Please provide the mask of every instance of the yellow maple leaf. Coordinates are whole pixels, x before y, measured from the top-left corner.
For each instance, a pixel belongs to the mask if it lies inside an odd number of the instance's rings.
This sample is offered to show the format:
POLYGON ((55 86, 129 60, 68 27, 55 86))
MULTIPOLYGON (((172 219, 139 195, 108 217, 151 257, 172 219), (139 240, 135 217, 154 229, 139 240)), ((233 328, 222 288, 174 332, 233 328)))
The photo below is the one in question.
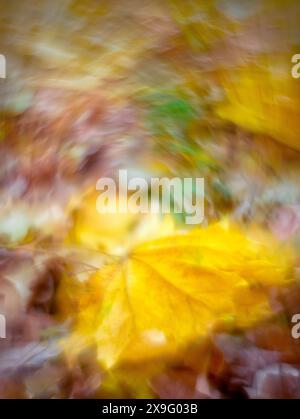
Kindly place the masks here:
POLYGON ((158 357, 175 356, 187 345, 204 336, 216 326, 222 324, 240 328, 247 327, 271 314, 268 293, 270 287, 285 284, 291 280, 290 264, 291 260, 289 254, 278 249, 276 244, 264 236, 258 235, 251 237, 242 233, 238 228, 219 223, 204 229, 198 229, 187 234, 180 234, 148 242, 138 246, 120 261, 109 264, 91 276, 88 282, 88 290, 96 290, 97 299, 94 292, 79 294, 77 313, 70 313, 76 316, 74 334, 65 343, 69 355, 78 351, 86 345, 96 345, 99 361, 106 369, 122 362, 144 362, 158 357))
MULTIPOLYGON (((288 65, 290 61, 290 57, 286 56, 282 66, 284 70, 278 71, 274 62, 274 68, 261 63, 261 66, 247 66, 236 69, 229 74, 227 73, 221 75, 221 79, 227 95, 227 102, 217 109, 218 115, 256 133, 261 133, 266 134, 282 143, 300 151, 300 146, 299 135, 300 131, 299 92, 299 83, 291 77, 290 71, 288 65)), ((281 62, 279 61, 278 68, 281 62)))

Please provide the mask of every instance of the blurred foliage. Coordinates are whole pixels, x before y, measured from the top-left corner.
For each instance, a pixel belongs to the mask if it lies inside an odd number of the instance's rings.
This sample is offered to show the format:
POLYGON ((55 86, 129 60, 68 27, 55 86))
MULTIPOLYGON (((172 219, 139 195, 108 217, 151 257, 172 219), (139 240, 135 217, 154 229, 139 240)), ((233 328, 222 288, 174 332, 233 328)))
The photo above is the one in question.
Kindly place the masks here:
MULTIPOLYGON (((7 397, 168 397, 206 398, 279 396, 300 397, 290 383, 299 376, 299 345, 290 338, 289 321, 292 314, 299 312, 298 289, 300 218, 300 82, 291 76, 291 56, 300 52, 300 4, 298 0, 129 0, 32 0, 28 2, 0 0, 0 52, 8 58, 7 79, 0 79, 0 269, 0 311, 8 318, 8 339, 0 342, 0 396, 7 397), (95 190, 97 179, 106 176, 114 178, 121 167, 149 180, 152 176, 205 177, 205 218, 202 226, 193 229, 184 224, 185 214, 99 214, 96 209, 97 194, 95 190)), ((196 191, 192 189, 187 194, 192 198, 196 191)))

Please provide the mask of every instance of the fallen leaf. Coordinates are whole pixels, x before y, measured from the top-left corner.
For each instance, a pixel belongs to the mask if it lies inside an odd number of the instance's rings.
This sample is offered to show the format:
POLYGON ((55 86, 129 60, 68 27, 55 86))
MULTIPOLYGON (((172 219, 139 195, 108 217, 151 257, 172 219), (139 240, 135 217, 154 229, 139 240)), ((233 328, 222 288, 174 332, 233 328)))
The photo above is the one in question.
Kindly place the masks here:
POLYGON ((236 328, 246 328, 267 317, 272 313, 268 293, 270 287, 283 285, 289 282, 291 278, 289 257, 283 249, 278 249, 276 244, 261 234, 254 237, 244 235, 237 227, 219 223, 204 229, 199 229, 187 234, 179 234, 142 244, 133 249, 127 256, 116 262, 110 263, 91 276, 85 289, 97 291, 79 294, 76 312, 71 313, 75 318, 75 333, 64 344, 70 357, 88 345, 96 345, 98 360, 104 367, 108 368, 123 362, 140 362, 166 356, 175 356, 188 344, 208 334, 213 328, 221 325, 236 328))

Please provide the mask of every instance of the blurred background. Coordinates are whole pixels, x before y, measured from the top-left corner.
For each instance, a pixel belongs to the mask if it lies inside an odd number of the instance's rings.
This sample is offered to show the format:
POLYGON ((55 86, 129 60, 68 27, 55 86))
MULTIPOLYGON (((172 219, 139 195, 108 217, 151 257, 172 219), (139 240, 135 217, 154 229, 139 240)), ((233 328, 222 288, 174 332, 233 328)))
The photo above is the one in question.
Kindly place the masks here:
POLYGON ((0 80, 0 312, 6 318, 6 339, 0 339, 0 397, 5 398, 75 398, 104 397, 206 398, 300 398, 300 342, 292 336, 292 316, 300 312, 299 262, 300 229, 300 80, 292 77, 292 56, 300 52, 300 3, 296 0, 129 0, 9 0, 0 0, 0 53, 6 57, 6 78, 0 80), (96 210, 96 182, 101 177, 117 178, 119 168, 148 180, 152 177, 203 177, 205 181, 205 220, 199 227, 184 224, 185 214, 99 214, 96 210), (190 300, 192 293, 204 296, 195 309, 176 297, 173 282, 169 291, 159 293, 154 271, 147 274, 134 264, 132 254, 150 240, 162 240, 164 251, 140 256, 156 270, 163 269, 190 300), (129 260, 129 279, 126 287, 112 268, 121 264, 125 257, 129 260), (198 270, 188 273, 179 262, 189 257, 198 270), (239 308, 235 306, 236 296, 246 288, 249 293, 239 308), (176 333, 167 328, 173 313, 179 316, 176 333), (218 278, 226 278, 227 301, 219 302, 223 291, 218 278), (148 298, 152 302, 146 317, 139 311, 148 298), (200 306, 209 306, 210 314, 205 321, 200 306), (189 242, 193 242, 197 252, 186 249, 189 242), (138 318, 133 332, 132 318, 138 318), (253 313, 248 323, 242 319, 253 313), (206 277, 208 268, 215 276, 206 277), (128 344, 134 355, 128 357, 128 344), (244 282, 234 282, 238 275, 244 282), (129 303, 124 304, 125 290, 129 303))

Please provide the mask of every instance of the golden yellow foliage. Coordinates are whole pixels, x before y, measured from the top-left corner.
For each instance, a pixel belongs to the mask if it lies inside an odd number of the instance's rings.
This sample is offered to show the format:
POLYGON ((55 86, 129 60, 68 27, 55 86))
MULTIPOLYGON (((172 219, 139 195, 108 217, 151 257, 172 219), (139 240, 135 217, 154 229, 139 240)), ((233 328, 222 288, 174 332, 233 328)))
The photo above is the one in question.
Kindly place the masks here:
MULTIPOLYGON (((174 223, 171 215, 161 218, 159 214, 134 214, 129 211, 123 213, 103 212, 99 211, 99 204, 97 209, 97 201, 98 193, 92 190, 88 190, 83 196, 79 196, 70 205, 70 211, 73 212, 73 227, 70 232, 68 241, 82 246, 85 248, 90 249, 107 251, 111 254, 121 254, 126 250, 141 240, 150 239, 172 234, 174 231, 174 223)), ((122 200, 126 203, 127 198, 121 196, 117 199, 122 200)))
POLYGON ((270 315, 269 287, 283 285, 291 280, 290 259, 286 252, 280 251, 275 243, 263 235, 255 233, 253 237, 247 236, 236 227, 220 223, 204 229, 199 229, 187 234, 179 234, 141 244, 120 260, 109 264, 91 276, 86 285, 90 291, 78 295, 77 313, 70 313, 76 317, 74 335, 65 343, 69 356, 87 345, 96 345, 99 363, 108 368, 122 362, 144 362, 158 357, 175 356, 187 345, 206 335, 216 326, 245 328, 270 315))
POLYGON ((247 66, 236 69, 229 75, 224 73, 221 77, 227 96, 227 102, 218 109, 218 115, 225 119, 229 120, 253 132, 266 134, 283 143, 297 150, 300 150, 300 143, 299 139, 300 129, 300 116, 299 83, 292 78, 288 65, 290 62, 290 57, 286 56, 281 69, 278 69, 275 64, 267 66, 261 63, 261 66, 247 66))

